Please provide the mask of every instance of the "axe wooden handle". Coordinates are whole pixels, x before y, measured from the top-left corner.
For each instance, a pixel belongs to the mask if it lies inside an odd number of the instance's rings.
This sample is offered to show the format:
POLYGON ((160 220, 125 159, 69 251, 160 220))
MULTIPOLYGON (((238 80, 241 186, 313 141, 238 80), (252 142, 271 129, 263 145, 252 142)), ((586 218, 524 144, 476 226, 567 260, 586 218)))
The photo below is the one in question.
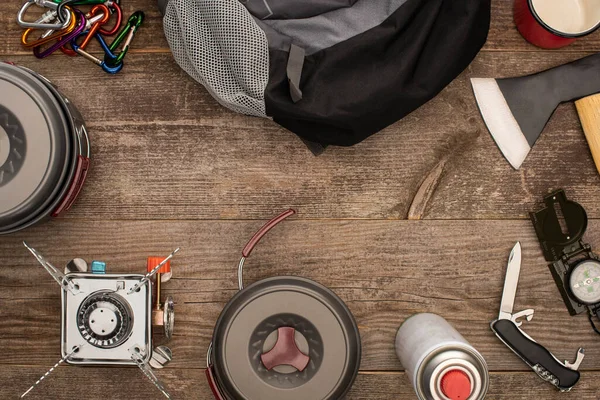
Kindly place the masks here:
POLYGON ((596 94, 579 100, 575 102, 579 117, 597 169, 600 174, 600 94, 596 94))

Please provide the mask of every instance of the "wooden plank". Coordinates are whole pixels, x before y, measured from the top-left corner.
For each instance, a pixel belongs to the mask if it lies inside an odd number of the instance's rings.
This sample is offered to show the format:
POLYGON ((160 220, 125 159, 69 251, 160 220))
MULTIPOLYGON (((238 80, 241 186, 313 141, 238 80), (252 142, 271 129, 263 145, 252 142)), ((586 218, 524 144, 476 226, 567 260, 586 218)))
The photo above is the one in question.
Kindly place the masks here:
POLYGON ((405 218, 425 177, 445 160, 429 200, 422 205, 420 217, 427 219, 527 218, 527 212, 535 210, 548 190, 562 187, 585 207, 590 217, 600 218, 600 182, 573 104, 563 105, 557 111, 520 171, 514 171, 502 156, 481 120, 469 83, 469 77, 514 76, 561 64, 587 54, 539 53, 487 53, 480 55, 471 67, 431 102, 382 132, 353 148, 331 148, 321 157, 314 157, 296 137, 268 120, 243 116, 227 110, 211 98, 203 88, 184 73, 168 55, 132 55, 120 78, 110 77, 81 58, 73 61, 78 73, 77 79, 62 72, 61 57, 42 62, 26 57, 16 57, 15 61, 37 70, 52 80, 78 106, 88 122, 92 140, 93 160, 87 184, 68 218, 129 219, 164 219, 269 218, 275 210, 290 206, 298 207, 301 218, 405 218))
MULTIPOLYGON (((138 400, 163 399, 162 395, 134 368, 81 368, 62 366, 27 396, 30 400, 80 398, 83 394, 86 400, 123 399, 138 400)), ((487 398, 498 400, 512 400, 531 399, 534 393, 535 398, 549 400, 557 399, 597 400, 597 382, 600 377, 598 372, 585 372, 578 384, 570 393, 561 393, 532 372, 509 372, 507 373, 491 373, 490 378, 490 387, 487 398)), ((415 395, 408 379, 403 373, 383 374, 361 374, 357 378, 346 400, 391 400, 416 399, 415 395)), ((169 366, 156 372, 174 399, 214 400, 205 380, 204 369, 174 369, 169 366)), ((0 395, 4 398, 15 398, 21 395, 45 370, 39 367, 12 366, 3 371, 4 380, 0 388, 0 395)))
MULTIPOLYGON (((20 29, 13 21, 20 3, 8 2, 0 13, 0 55, 36 70, 51 78, 84 113, 92 133, 94 163, 86 189, 66 220, 56 221, 0 240, 0 344, 4 349, 1 398, 16 398, 58 359, 60 324, 60 299, 57 286, 19 244, 25 238, 59 266, 75 256, 106 260, 113 272, 142 272, 147 254, 166 254, 176 246, 184 247, 175 264, 176 276, 164 289, 176 299, 176 335, 170 344, 176 357, 168 368, 157 373, 177 398, 211 399, 201 368, 216 318, 235 290, 235 267, 241 246, 264 220, 285 207, 296 206, 301 213, 265 239, 248 264, 247 282, 279 274, 299 274, 326 284, 345 300, 357 318, 363 342, 362 371, 349 399, 414 399, 414 394, 394 354, 393 339, 399 324, 415 312, 436 312, 442 314, 481 351, 493 371, 490 399, 559 398, 596 399, 600 348, 584 316, 569 317, 548 271, 529 222, 524 219, 550 188, 565 187, 571 197, 583 203, 592 218, 600 218, 598 178, 572 105, 561 106, 520 171, 512 171, 495 147, 478 114, 467 79, 473 76, 516 76, 567 62, 600 50, 600 33, 592 35, 559 52, 544 52, 526 43, 513 26, 511 1, 493 0, 492 25, 487 45, 468 70, 426 106, 362 144, 348 149, 329 149, 325 155, 315 159, 294 136, 269 121, 231 113, 219 105, 176 65, 170 54, 154 0, 133 0, 124 2, 126 16, 137 8, 146 11, 146 22, 137 37, 120 77, 108 76, 84 60, 56 56, 39 62, 19 46, 20 29), (572 359, 577 346, 587 347, 582 381, 572 393, 560 395, 526 368, 489 330, 489 323, 497 314, 507 254, 516 239, 522 239, 525 256, 516 309, 534 307, 537 315, 524 329, 562 359, 572 359), (335 219, 405 219, 412 204, 412 217, 430 221, 340 221, 335 219), (508 219, 503 221, 443 221, 439 219, 508 219)), ((162 398, 136 369, 60 367, 30 398, 70 398, 74 395, 91 399, 118 398, 162 398)), ((592 220, 586 238, 598 249, 600 221, 592 220)))
MULTIPOLYGON (((484 47, 485 51, 538 51, 541 50, 527 43, 518 32, 513 21, 513 0, 492 0, 492 19, 488 41, 484 47)), ((125 18, 136 10, 143 10, 146 16, 144 24, 140 30, 131 52, 168 52, 169 48, 163 33, 162 19, 155 0, 125 0, 123 4, 125 18)), ((21 54, 26 54, 30 52, 21 46, 20 41, 22 30, 16 22, 16 15, 23 2, 13 1, 5 4, 0 16, 0 25, 5 28, 0 34, 0 54, 8 55, 21 54)), ((561 50, 565 52, 582 51, 600 51, 600 33, 594 33, 561 50)), ((31 15, 28 19, 32 19, 39 14, 38 10, 31 9, 31 15)))
MULTIPOLYGON (((405 318, 416 312, 434 312, 444 316, 483 354, 493 371, 525 370, 526 366, 495 338, 488 325, 497 316, 508 254, 517 239, 523 243, 523 264, 515 311, 533 307, 536 312, 534 320, 526 324, 526 331, 562 359, 573 359, 578 346, 587 348, 583 369, 600 369, 600 344, 584 315, 570 318, 547 268, 532 228, 526 221, 313 221, 290 220, 277 227, 277 231, 266 237, 247 264, 246 281, 251 282, 274 275, 301 275, 323 283, 334 290, 348 305, 359 323, 363 344, 362 370, 375 371, 401 369, 394 352, 395 332, 405 318)), ((217 317, 224 305, 236 291, 236 267, 241 248, 263 221, 172 221, 168 222, 102 221, 81 221, 55 222, 0 241, 0 307, 3 322, 0 326, 0 346, 4 349, 3 364, 22 364, 25 357, 28 364, 50 365, 59 351, 60 289, 19 242, 25 239, 58 267, 74 257, 105 260, 113 272, 144 272, 146 256, 167 254, 178 245, 183 248, 174 263, 175 278, 163 287, 176 301, 176 331, 172 346, 176 355, 173 365, 182 368, 201 368, 217 317)), ((593 220, 587 238, 596 249, 600 244, 600 221, 593 220)))

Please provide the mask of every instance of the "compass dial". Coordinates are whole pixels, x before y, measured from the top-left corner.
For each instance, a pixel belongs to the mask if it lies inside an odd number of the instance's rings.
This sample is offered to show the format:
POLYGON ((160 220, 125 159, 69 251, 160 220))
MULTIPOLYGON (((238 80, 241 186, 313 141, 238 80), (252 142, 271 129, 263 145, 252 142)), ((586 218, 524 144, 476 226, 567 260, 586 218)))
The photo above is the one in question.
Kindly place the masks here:
POLYGON ((600 302, 600 262, 592 260, 585 260, 575 266, 570 275, 569 284, 571 291, 578 301, 584 304, 592 304, 600 302))

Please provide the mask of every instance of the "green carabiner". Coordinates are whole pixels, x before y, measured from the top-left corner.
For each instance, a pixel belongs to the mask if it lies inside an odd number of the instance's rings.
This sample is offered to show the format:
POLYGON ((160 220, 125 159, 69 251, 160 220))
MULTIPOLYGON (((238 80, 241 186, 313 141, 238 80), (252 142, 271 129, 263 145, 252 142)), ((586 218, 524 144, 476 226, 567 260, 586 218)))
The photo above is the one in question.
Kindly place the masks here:
POLYGON ((122 63, 137 30, 142 24, 145 16, 142 11, 135 11, 129 18, 125 26, 117 35, 113 41, 109 46, 109 50, 116 55, 116 50, 121 44, 125 40, 123 47, 119 54, 114 58, 106 57, 105 62, 110 65, 114 65, 122 63))

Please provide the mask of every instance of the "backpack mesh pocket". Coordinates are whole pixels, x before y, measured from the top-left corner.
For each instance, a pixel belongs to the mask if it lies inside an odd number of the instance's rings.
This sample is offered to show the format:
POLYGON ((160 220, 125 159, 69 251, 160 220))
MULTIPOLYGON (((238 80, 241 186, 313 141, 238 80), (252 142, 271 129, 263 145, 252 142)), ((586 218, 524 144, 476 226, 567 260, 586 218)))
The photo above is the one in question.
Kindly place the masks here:
POLYGON ((264 31, 260 29, 246 8, 237 0, 171 0, 166 7, 164 21, 164 31, 177 63, 190 75, 201 84, 224 106, 234 111, 249 115, 266 117, 264 93, 269 79, 269 51, 267 38, 264 31))

